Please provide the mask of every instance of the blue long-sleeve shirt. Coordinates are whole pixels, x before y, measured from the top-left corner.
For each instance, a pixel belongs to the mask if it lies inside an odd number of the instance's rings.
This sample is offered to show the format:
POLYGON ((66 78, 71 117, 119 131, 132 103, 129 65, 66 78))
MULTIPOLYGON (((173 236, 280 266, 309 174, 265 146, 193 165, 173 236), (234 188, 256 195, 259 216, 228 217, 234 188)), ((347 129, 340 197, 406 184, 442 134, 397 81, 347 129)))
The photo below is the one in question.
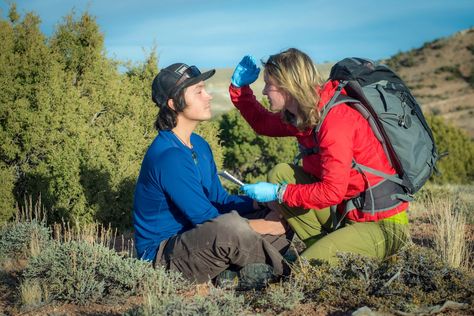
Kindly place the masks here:
POLYGON ((246 196, 229 195, 222 186, 217 174, 217 170, 210 147, 204 139, 196 134, 191 134, 191 141, 193 149, 187 147, 170 131, 160 131, 145 155, 135 189, 133 215, 137 253, 139 258, 152 261, 156 255, 157 249, 163 240, 191 229, 197 225, 214 218, 221 214, 235 210, 242 215, 252 210, 252 200, 246 196))

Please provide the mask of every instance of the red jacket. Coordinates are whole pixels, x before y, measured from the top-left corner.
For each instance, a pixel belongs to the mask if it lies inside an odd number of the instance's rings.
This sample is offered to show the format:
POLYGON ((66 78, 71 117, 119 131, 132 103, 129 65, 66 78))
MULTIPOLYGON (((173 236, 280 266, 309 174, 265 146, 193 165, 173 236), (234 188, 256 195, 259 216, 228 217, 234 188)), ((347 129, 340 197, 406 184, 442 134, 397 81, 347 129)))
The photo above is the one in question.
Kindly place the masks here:
MULTIPOLYGON (((300 207, 308 209, 321 209, 334 205, 340 205, 339 212, 343 210, 343 201, 357 196, 366 190, 368 186, 360 173, 351 168, 353 158, 360 164, 376 169, 389 174, 395 174, 395 170, 390 165, 382 146, 373 133, 368 123, 359 112, 345 104, 341 104, 331 109, 324 121, 316 138, 321 152, 303 157, 303 169, 321 181, 310 184, 288 184, 283 199, 286 204, 291 207, 300 207)), ((316 147, 312 127, 302 132, 294 126, 283 122, 279 113, 273 113, 264 108, 256 99, 252 91, 248 86, 237 88, 231 85, 229 89, 232 102, 246 120, 258 134, 277 137, 295 136, 298 142, 307 148, 316 147)), ((375 221, 392 216, 408 208, 408 203, 405 202, 393 209, 372 214, 354 209, 346 215, 348 219, 360 222, 375 221)), ((328 81, 320 91, 320 101, 318 106, 319 110, 331 99, 338 85, 338 81, 328 81)), ((366 172, 369 183, 372 187, 384 179, 366 172)))

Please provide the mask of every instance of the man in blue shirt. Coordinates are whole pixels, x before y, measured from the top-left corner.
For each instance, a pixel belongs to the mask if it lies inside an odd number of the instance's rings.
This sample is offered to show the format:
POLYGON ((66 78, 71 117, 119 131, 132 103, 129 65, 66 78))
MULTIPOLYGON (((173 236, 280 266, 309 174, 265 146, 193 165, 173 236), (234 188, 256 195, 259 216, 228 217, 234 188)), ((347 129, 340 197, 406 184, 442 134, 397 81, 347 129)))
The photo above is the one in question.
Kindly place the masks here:
POLYGON ((152 99, 160 109, 155 125, 159 133, 149 148, 143 160, 135 191, 133 214, 137 255, 144 260, 152 261, 154 265, 181 272, 187 279, 201 283, 213 278, 223 271, 230 268, 237 270, 251 264, 264 263, 273 268, 273 274, 277 276, 287 273, 288 268, 280 253, 287 248, 288 243, 285 237, 285 227, 273 213, 263 218, 249 220, 241 216, 248 216, 258 208, 257 203, 246 196, 230 195, 223 188, 217 175, 216 167, 210 147, 204 139, 193 132, 199 122, 209 120, 211 116, 210 102, 212 98, 206 91, 204 81, 214 75, 215 69, 202 74, 197 67, 180 63, 176 63, 161 70, 152 83, 152 99))

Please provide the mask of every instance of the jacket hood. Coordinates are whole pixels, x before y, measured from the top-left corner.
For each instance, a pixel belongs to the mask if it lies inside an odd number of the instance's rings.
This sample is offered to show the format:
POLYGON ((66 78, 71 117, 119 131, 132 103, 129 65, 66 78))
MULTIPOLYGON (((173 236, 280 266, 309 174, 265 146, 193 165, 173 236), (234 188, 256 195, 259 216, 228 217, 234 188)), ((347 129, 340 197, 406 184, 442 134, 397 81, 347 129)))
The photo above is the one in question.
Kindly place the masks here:
MULTIPOLYGON (((320 99, 318 105, 318 109, 321 110, 330 100, 333 96, 339 84, 339 81, 335 80, 328 80, 322 87, 319 92, 320 94, 320 99)), ((346 94, 346 93, 343 88, 341 94, 346 94)))

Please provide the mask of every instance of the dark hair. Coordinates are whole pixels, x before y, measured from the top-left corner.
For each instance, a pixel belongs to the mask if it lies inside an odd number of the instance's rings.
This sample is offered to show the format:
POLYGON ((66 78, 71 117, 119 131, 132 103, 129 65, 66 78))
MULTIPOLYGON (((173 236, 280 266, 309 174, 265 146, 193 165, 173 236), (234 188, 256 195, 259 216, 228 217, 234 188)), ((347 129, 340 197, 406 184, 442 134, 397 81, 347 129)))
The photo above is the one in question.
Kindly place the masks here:
POLYGON ((167 102, 161 106, 158 114, 154 124, 155 127, 158 131, 163 130, 169 130, 175 127, 177 123, 177 117, 178 113, 183 111, 186 106, 185 98, 185 94, 186 88, 178 90, 172 98, 174 105, 175 110, 169 107, 167 102))

